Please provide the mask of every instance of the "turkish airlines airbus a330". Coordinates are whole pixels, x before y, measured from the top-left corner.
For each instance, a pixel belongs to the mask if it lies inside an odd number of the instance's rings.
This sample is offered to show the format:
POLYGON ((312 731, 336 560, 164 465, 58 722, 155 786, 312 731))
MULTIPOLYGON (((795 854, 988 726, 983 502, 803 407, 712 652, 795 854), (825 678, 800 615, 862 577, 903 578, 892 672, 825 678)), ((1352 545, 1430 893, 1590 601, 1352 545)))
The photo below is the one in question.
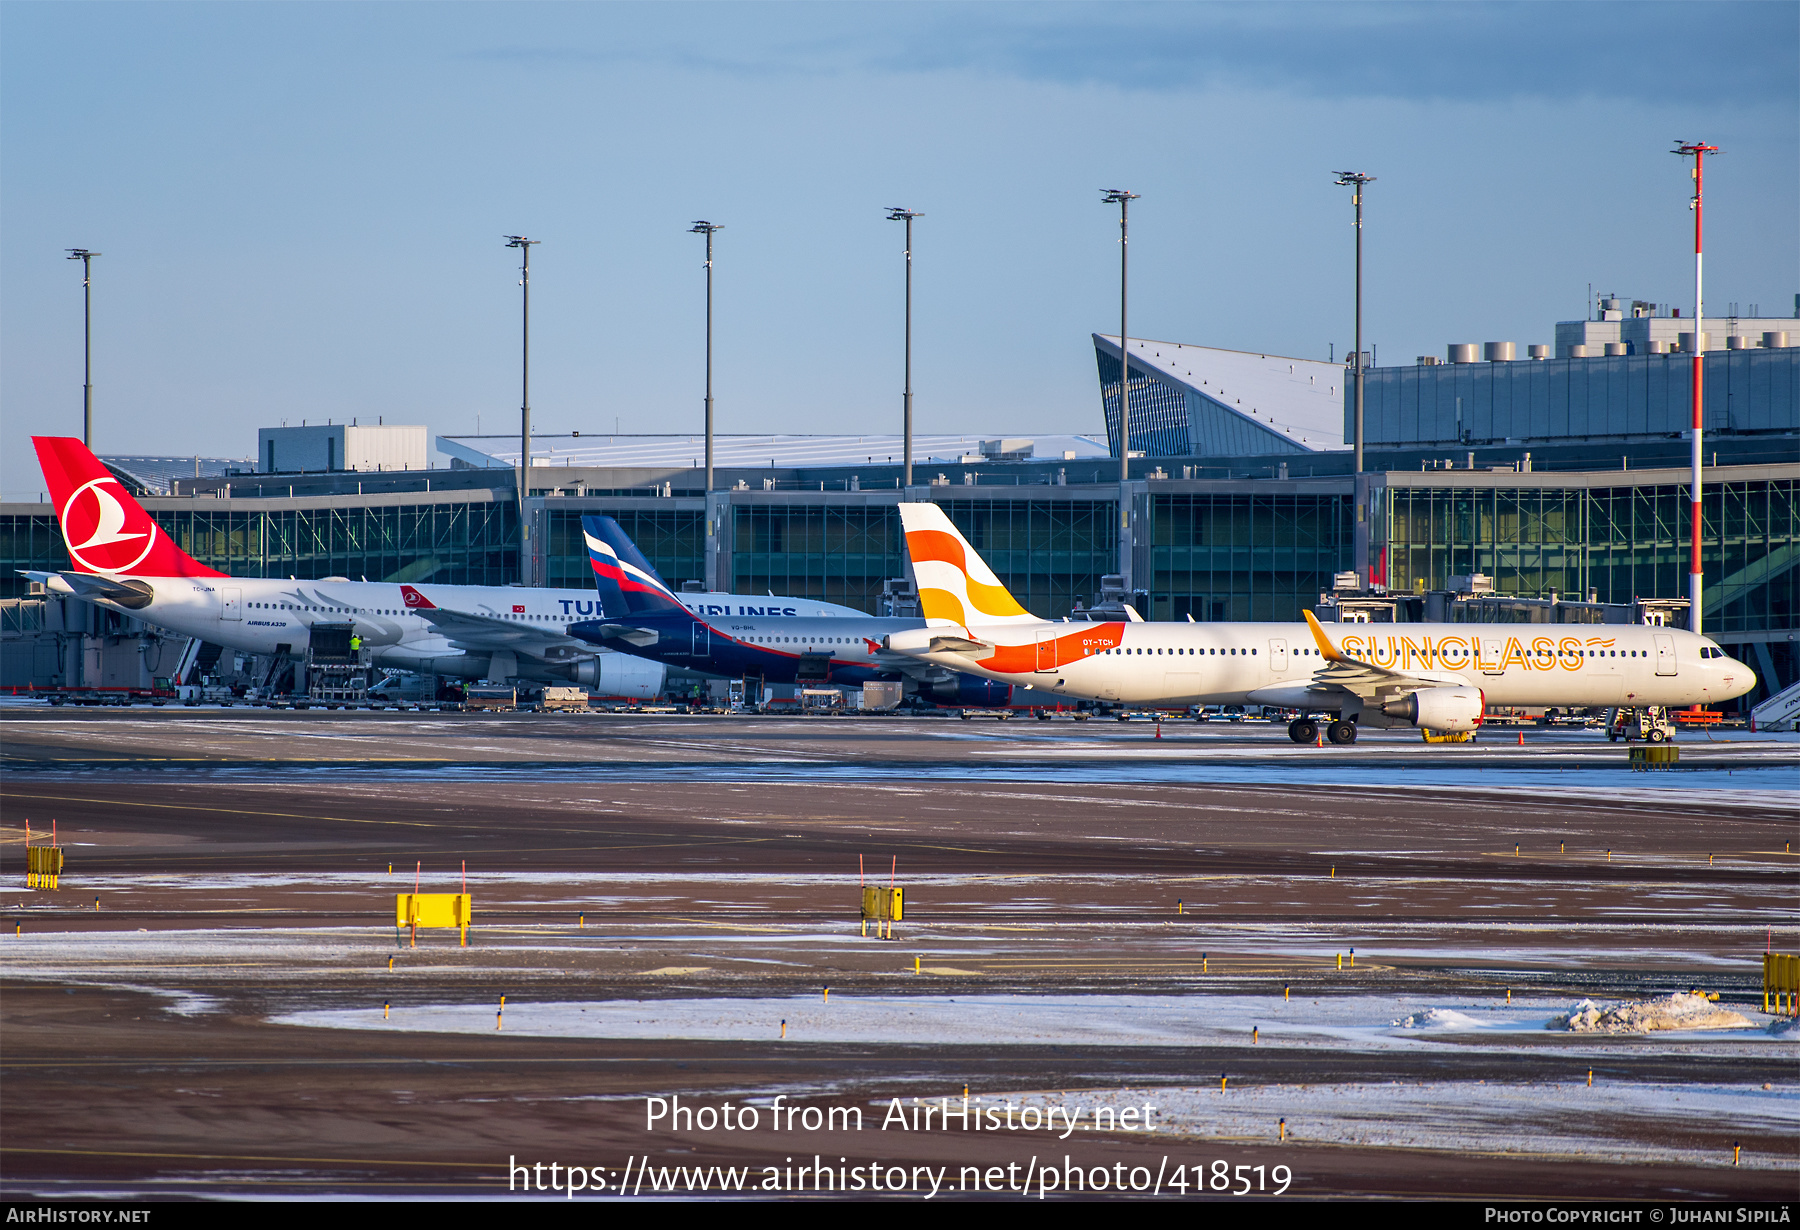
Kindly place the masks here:
MULTIPOLYGON (((1680 629, 1633 625, 1341 624, 1326 629, 1307 611, 1305 623, 1078 623, 1045 621, 1025 612, 935 503, 902 503, 900 510, 926 628, 887 634, 885 648, 948 668, 1075 698, 1142 705, 1251 704, 1275 706, 1332 718, 1326 735, 1333 743, 1354 743, 1358 724, 1449 732, 1475 730, 1489 705, 1662 708, 1721 702, 1750 692, 1757 676, 1708 638, 1680 629)), ((1300 744, 1314 741, 1318 723, 1304 715, 1290 724, 1290 736, 1300 744)))
MULTIPOLYGON (((49 591, 120 609, 156 626, 246 653, 304 657, 313 623, 352 624, 377 667, 477 679, 577 683, 607 695, 648 698, 661 692, 666 674, 662 664, 605 650, 566 633, 569 625, 593 618, 597 605, 593 590, 358 582, 340 576, 314 580, 235 578, 206 567, 183 552, 80 440, 39 436, 33 440, 72 562, 68 572, 25 571, 49 591)), ((705 592, 679 596, 697 614, 721 616, 748 612, 775 619, 861 614, 835 603, 705 592)))

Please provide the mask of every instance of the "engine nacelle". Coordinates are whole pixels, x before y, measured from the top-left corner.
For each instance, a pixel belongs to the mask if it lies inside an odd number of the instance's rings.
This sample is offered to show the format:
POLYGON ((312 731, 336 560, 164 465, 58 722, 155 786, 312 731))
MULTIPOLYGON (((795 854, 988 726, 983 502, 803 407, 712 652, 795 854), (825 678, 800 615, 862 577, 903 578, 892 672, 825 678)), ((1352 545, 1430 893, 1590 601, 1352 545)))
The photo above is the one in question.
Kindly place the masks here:
POLYGON ((646 699, 655 698, 663 689, 667 670, 662 663, 624 653, 608 652, 579 660, 557 670, 558 674, 601 695, 646 699))
POLYGON ((1484 695, 1480 689, 1467 686, 1439 686, 1412 692, 1383 704, 1382 711, 1387 717, 1399 719, 1410 725, 1443 732, 1474 731, 1482 724, 1485 707, 1484 695))
POLYGON ((974 675, 956 674, 953 678, 929 682, 921 686, 920 692, 934 703, 974 708, 995 708, 1011 704, 1013 685, 990 681, 974 675))

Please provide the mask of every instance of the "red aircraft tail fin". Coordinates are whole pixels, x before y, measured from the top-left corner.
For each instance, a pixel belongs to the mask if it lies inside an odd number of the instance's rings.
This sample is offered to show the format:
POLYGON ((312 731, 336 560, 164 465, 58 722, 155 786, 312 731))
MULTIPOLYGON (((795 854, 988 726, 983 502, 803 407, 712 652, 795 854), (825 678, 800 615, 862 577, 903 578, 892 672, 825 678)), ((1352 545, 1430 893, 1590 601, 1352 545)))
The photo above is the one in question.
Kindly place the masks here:
POLYGON ((182 551, 87 447, 75 438, 37 437, 32 438, 75 572, 148 577, 227 576, 199 563, 182 551))

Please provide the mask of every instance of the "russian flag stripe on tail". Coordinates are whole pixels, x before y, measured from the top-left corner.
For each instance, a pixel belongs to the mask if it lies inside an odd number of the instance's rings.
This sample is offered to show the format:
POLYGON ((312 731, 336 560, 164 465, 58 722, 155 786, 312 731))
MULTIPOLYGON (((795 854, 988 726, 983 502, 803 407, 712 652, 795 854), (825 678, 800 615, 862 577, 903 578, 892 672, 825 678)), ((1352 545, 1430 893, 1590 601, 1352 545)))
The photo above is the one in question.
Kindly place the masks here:
POLYGON ((678 613, 692 617, 613 518, 587 514, 582 521, 590 566, 594 574, 603 617, 610 619, 622 619, 651 614, 678 613))

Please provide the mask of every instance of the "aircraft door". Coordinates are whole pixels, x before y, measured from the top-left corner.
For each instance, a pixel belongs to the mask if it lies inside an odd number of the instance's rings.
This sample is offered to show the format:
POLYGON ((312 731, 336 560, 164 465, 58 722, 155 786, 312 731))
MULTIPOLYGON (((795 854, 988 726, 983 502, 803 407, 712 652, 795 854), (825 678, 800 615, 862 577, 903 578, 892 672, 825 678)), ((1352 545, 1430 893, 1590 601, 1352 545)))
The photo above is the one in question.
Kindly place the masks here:
POLYGON ((1653 636, 1656 649, 1656 675, 1661 676, 1675 676, 1678 672, 1675 647, 1672 635, 1658 633, 1653 636))
POLYGON ((1504 653, 1504 638, 1485 634, 1472 634, 1470 639, 1474 645, 1478 669, 1484 674, 1499 675, 1504 673, 1503 657, 1504 653))
POLYGON ((1035 633, 1036 653, 1035 672, 1053 672, 1056 668, 1056 634, 1054 630, 1040 630, 1035 633))
POLYGON ((230 587, 221 589, 222 606, 221 615, 222 620, 237 621, 242 621, 242 605, 241 588, 230 587))
POLYGON ((1277 674, 1285 674, 1288 668, 1288 647, 1285 638, 1271 638, 1269 642, 1271 668, 1277 674))
POLYGON ((706 625, 697 622, 692 627, 692 655, 696 660, 709 659, 711 655, 710 644, 710 628, 706 625))

